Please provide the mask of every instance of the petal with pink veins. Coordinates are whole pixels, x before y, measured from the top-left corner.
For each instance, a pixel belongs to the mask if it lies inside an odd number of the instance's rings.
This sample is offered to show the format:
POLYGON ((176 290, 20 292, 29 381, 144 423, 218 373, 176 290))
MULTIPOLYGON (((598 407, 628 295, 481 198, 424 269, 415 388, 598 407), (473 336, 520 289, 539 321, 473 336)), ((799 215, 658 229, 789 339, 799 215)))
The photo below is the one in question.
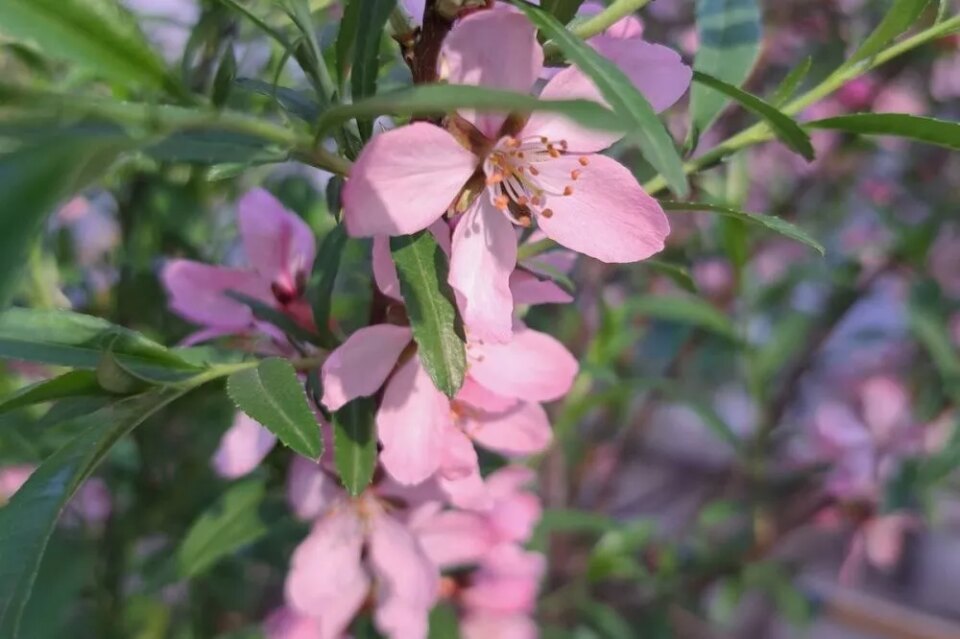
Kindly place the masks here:
POLYGON ((353 509, 343 508, 317 523, 306 539, 294 551, 285 586, 287 602, 297 612, 317 619, 321 629, 319 639, 339 639, 365 600, 370 586, 370 580, 361 563, 361 552, 364 539, 362 523, 353 509))
POLYGON ((415 536, 397 520, 385 514, 381 514, 371 521, 370 546, 370 562, 377 579, 377 604, 375 614, 376 625, 380 631, 390 637, 398 639, 426 639, 429 612, 437 600, 439 592, 439 571, 426 555, 415 536))
POLYGON ((578 363, 571 353, 557 340, 551 336, 518 324, 512 340, 507 344, 473 343, 469 344, 469 375, 478 383, 498 395, 536 402, 556 400, 567 393, 578 371, 578 363))
POLYGON ((408 485, 417 484, 427 479, 438 470, 443 453, 443 434, 451 419, 449 401, 435 386, 421 365, 418 357, 414 356, 399 368, 387 384, 377 416, 378 435, 383 446, 381 461, 391 476, 400 483, 408 485))
POLYGON ((354 398, 373 395, 382 385, 396 364, 400 355, 413 338, 409 328, 387 324, 380 324, 358 329, 340 346, 329 355, 321 370, 321 376, 324 393, 322 403, 330 410, 336 411, 354 398))
POLYGON ((444 130, 431 124, 419 122, 377 135, 366 146, 354 164, 343 191, 344 220, 351 236, 404 235, 424 229, 442 216, 457 196, 477 167, 478 159, 444 130))
POLYGON ((312 267, 316 251, 314 234, 304 220, 284 207, 272 194, 261 188, 250 190, 238 203, 238 220, 245 253, 251 266, 267 281, 281 283, 289 287, 295 287, 295 278, 298 272, 307 273, 312 267))
POLYGON ((512 331, 513 298, 509 282, 517 261, 517 237, 512 223, 482 195, 458 223, 453 234, 449 281, 456 294, 464 322, 471 338, 499 342, 509 341, 512 331))
POLYGON ((253 272, 210 265, 192 261, 176 259, 168 261, 162 269, 161 278, 169 297, 169 306, 175 313, 192 322, 209 327, 239 331, 251 326, 253 319, 252 311, 245 305, 226 296, 226 292, 232 290, 272 305, 274 300, 268 283, 253 272))
POLYGON ((549 237, 565 247, 608 263, 628 263, 643 260, 661 251, 671 228, 659 203, 644 191, 630 170, 609 157, 598 155, 575 157, 567 155, 542 164, 541 173, 544 183, 569 186, 569 195, 551 195, 546 198, 545 208, 551 211, 552 215, 542 214, 537 216, 539 226, 549 237), (578 171, 576 180, 570 180, 574 171, 578 171))
MULTIPOLYGON (((491 10, 476 12, 460 21, 450 32, 444 41, 439 62, 440 73, 449 83, 482 86, 486 88, 527 93, 539 76, 543 65, 543 50, 537 41, 535 29, 524 15, 513 9, 500 5, 491 10)), ((494 140, 504 120, 504 114, 477 113, 472 111, 461 111, 461 115, 476 126, 487 137, 494 140)))
POLYGON ((242 412, 237 412, 232 425, 223 435, 213 458, 214 469, 222 477, 233 479, 244 475, 254 470, 273 448, 276 442, 276 436, 260 424, 242 412))

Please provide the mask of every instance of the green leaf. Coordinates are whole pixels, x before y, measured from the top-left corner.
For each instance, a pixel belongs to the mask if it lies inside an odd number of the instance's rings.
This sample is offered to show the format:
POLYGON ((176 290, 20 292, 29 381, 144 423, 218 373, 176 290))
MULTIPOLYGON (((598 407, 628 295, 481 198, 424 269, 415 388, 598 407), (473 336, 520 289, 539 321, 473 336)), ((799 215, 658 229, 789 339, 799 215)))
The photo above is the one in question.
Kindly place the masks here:
POLYGON ((22 615, 30 596, 40 563, 57 520, 67 503, 119 439, 185 392, 181 390, 157 389, 140 395, 124 399, 79 420, 76 425, 80 434, 44 461, 0 513, 0 637, 17 639, 22 615))
POLYGON ((908 319, 911 332, 927 353, 942 378, 945 391, 955 401, 960 401, 960 357, 952 341, 946 313, 942 309, 943 305, 935 286, 929 282, 923 282, 913 286, 908 307, 908 319))
POLYGON ((461 638, 459 620, 456 610, 452 605, 441 603, 436 606, 430 611, 428 639, 457 639, 461 638))
POLYGON ((584 0, 543 0, 540 6, 546 11, 555 17, 561 24, 567 24, 576 16, 578 11, 584 0))
POLYGON ((688 324, 698 327, 738 342, 740 338, 734 325, 730 318, 702 299, 690 296, 642 295, 631 299, 624 304, 631 312, 658 319, 688 324))
POLYGON ((402 294, 422 365, 438 389, 451 398, 458 392, 463 383, 466 368, 465 345, 451 287, 448 283, 448 266, 446 257, 434 238, 427 230, 413 235, 394 237, 390 239, 391 250, 397 269, 402 294))
POLYGON ((0 313, 0 358, 39 362, 78 368, 95 369, 100 363, 103 353, 110 349, 115 357, 126 367, 140 375, 177 378, 192 376, 203 369, 188 362, 164 347, 140 334, 95 317, 66 311, 12 308, 0 313))
POLYGON ((320 111, 320 107, 311 95, 296 89, 280 86, 254 78, 239 78, 235 81, 238 88, 272 98, 288 113, 312 125, 318 118, 320 111))
POLYGON ((3 196, 0 206, 0 307, 5 306, 13 292, 18 273, 37 237, 47 216, 58 204, 84 186, 111 163, 118 149, 113 145, 92 139, 76 140, 68 138, 54 140, 35 146, 26 147, 0 157, 0 192, 3 196))
MULTIPOLYGON (((694 60, 694 69, 738 87, 748 78, 759 54, 761 37, 761 10, 758 0, 698 0, 696 12, 699 47, 694 60)), ((690 95, 691 133, 690 147, 695 146, 697 138, 705 133, 723 110, 727 102, 724 95, 720 95, 699 85, 692 85, 690 95)))
POLYGON ((517 0, 515 4, 583 73, 589 76, 603 97, 621 119, 644 157, 666 180, 672 191, 683 198, 688 190, 683 164, 671 137, 647 100, 619 68, 565 28, 558 20, 541 9, 517 0))
MULTIPOLYGON (((375 94, 380 66, 378 56, 383 30, 396 4, 396 0, 354 0, 360 5, 357 20, 357 28, 353 54, 353 64, 351 72, 351 82, 352 98, 356 101, 375 94)), ((359 119, 358 125, 362 139, 368 139, 372 136, 372 119, 359 119)))
POLYGON ((483 111, 506 111, 527 113, 537 111, 548 111, 562 114, 584 126, 597 129, 620 131, 626 130, 627 126, 609 110, 597 103, 585 100, 540 100, 528 94, 495 90, 480 86, 428 84, 379 94, 351 104, 336 106, 322 113, 317 123, 317 127, 321 134, 342 123, 354 118, 371 118, 382 114, 401 115, 417 115, 442 114, 460 109, 471 108, 483 111))
POLYGON ((307 296, 311 304, 315 324, 320 341, 320 345, 327 349, 335 348, 341 343, 330 327, 332 296, 344 247, 348 239, 343 225, 338 225, 329 231, 324 238, 316 255, 309 284, 307 290, 307 296))
POLYGON ((272 432, 286 445, 300 454, 314 460, 319 458, 323 450, 319 424, 308 404, 303 386, 300 382, 292 365, 286 360, 278 358, 264 359, 255 369, 248 369, 232 374, 227 380, 227 393, 238 408, 272 432))
POLYGON ((639 263, 644 267, 651 269, 669 277, 676 284, 690 293, 697 293, 697 288, 688 268, 677 264, 655 259, 648 259, 639 263))
POLYGON ((846 69, 877 54, 892 40, 906 30, 916 22, 929 2, 929 0, 894 0, 893 5, 885 15, 881 22, 846 62, 839 69, 846 69))
POLYGON ((347 77, 354 60, 354 49, 357 36, 357 28, 361 10, 362 0, 346 0, 343 12, 343 16, 339 26, 335 45, 337 81, 339 87, 345 87, 347 77))
POLYGON ((344 486, 351 495, 357 496, 371 483, 376 463, 377 443, 375 422, 376 404, 374 398, 362 397, 349 402, 333 414, 334 438, 334 455, 337 469, 344 486))
POLYGON ((707 211, 757 226, 761 226, 794 240, 802 243, 812 248, 822 255, 826 254, 824 247, 805 231, 799 227, 777 217, 769 215, 750 213, 724 206, 710 203, 693 202, 660 201, 661 206, 668 212, 682 212, 707 211))
POLYGON ((177 551, 177 563, 180 576, 184 578, 193 578, 205 572, 223 558, 262 537, 269 529, 258 513, 266 492, 263 479, 249 479, 232 486, 211 508, 206 511, 192 524, 177 551))
POLYGON ((790 117, 780 111, 772 105, 753 95, 706 73, 694 71, 694 81, 729 97, 754 114, 764 119, 779 139, 790 148, 808 160, 814 160, 815 153, 809 137, 805 131, 790 117))
POLYGON ((211 103, 216 107, 220 107, 224 106, 229 98, 234 85, 237 68, 237 63, 232 46, 228 46, 222 57, 214 79, 211 99, 211 103))
POLYGON ((774 92, 769 101, 771 104, 779 107, 788 101, 795 93, 798 88, 808 75, 812 65, 813 60, 812 56, 807 56, 802 63, 794 67, 786 76, 774 92))
POLYGON ((59 376, 32 384, 18 390, 4 399, 0 404, 0 414, 35 404, 48 402, 70 397, 107 395, 98 383, 96 374, 86 370, 77 370, 65 373, 59 376))
POLYGON ((895 136, 936 145, 960 151, 960 123, 899 113, 863 113, 835 117, 803 123, 807 128, 840 130, 845 132, 862 135, 895 136))
POLYGON ((0 29, 12 37, 34 40, 46 52, 66 60, 83 65, 95 73, 127 85, 148 85, 167 90, 178 95, 185 95, 185 91, 166 67, 161 57, 151 49, 132 15, 116 0, 3 0, 0 4, 0 29))

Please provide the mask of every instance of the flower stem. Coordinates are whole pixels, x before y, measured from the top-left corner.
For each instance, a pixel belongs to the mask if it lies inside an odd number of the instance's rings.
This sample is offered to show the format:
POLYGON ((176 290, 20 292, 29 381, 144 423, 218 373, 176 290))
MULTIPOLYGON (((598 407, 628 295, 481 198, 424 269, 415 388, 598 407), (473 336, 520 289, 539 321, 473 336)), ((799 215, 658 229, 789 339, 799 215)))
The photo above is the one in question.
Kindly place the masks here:
MULTIPOLYGON (((872 58, 846 68, 842 67, 829 76, 817 86, 784 106, 781 111, 789 115, 795 115, 807 107, 831 94, 848 82, 898 56, 939 37, 960 29, 960 16, 954 16, 899 42, 879 53, 872 58)), ((689 175, 713 166, 729 155, 750 146, 772 139, 775 135, 764 121, 754 125, 729 138, 704 154, 684 164, 684 172, 689 175)), ((653 194, 663 190, 667 185, 663 177, 659 175, 644 185, 646 192, 653 194)))

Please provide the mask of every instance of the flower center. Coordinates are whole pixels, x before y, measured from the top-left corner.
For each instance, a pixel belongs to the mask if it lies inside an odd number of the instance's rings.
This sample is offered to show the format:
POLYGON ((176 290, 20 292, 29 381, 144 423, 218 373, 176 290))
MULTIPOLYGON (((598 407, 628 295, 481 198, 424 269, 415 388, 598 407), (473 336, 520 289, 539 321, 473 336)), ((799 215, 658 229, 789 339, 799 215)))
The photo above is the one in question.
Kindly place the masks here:
POLYGON ((578 165, 568 173, 545 169, 544 164, 559 159, 567 154, 569 144, 564 140, 551 140, 544 136, 530 136, 521 139, 509 135, 500 140, 484 161, 486 184, 491 190, 494 204, 515 223, 523 227, 530 226, 533 215, 541 215, 549 219, 554 213, 547 205, 548 198, 570 196, 574 193, 574 184, 589 164, 589 158, 585 156, 578 157, 578 165))

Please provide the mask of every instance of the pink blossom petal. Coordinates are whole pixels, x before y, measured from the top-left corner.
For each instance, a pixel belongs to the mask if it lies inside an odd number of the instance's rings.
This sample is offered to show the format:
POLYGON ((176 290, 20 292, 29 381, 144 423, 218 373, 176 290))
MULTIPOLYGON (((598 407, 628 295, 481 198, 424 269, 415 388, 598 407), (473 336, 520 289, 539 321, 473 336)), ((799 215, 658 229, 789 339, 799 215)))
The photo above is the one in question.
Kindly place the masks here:
MULTIPOLYGON (((601 35, 590 39, 589 44, 615 63, 629 77, 655 110, 659 112, 670 107, 686 92, 692 77, 692 70, 682 62, 679 54, 669 48, 648 43, 638 38, 625 39, 601 35)), ((558 114, 539 112, 531 117, 524 129, 523 135, 545 136, 552 140, 565 140, 573 153, 592 153, 607 148, 623 136, 617 133, 587 129, 558 114)), ((585 99, 606 104, 591 80, 576 67, 572 66, 557 73, 546 85, 539 96, 544 99, 585 99)))
POLYGON ((167 261, 161 273, 161 278, 168 295, 170 309, 182 317, 200 325, 239 331, 248 327, 253 323, 253 317, 249 307, 226 296, 226 291, 233 290, 269 304, 273 304, 273 297, 268 284, 253 272, 213 266, 197 262, 180 259, 167 261))
POLYGON ((503 615, 491 613, 470 613, 462 621, 460 627, 461 639, 538 639, 539 631, 533 620, 528 616, 521 614, 503 615))
POLYGON ((310 534, 294 551, 286 584, 286 597, 289 605, 297 612, 317 619, 321 628, 320 639, 339 639, 365 600, 370 586, 370 581, 361 564, 361 552, 364 538, 362 523, 353 509, 345 508, 330 515, 315 526, 310 534))
MULTIPOLYGON (((377 236, 373 238, 372 257, 372 263, 374 278, 379 289, 383 294, 398 300, 402 299, 396 267, 393 261, 389 244, 389 238, 385 236, 377 236)), ((439 219, 428 227, 430 231, 445 254, 449 257, 451 249, 451 237, 450 228, 445 220, 439 219)))
POLYGON ((264 635, 266 639, 319 639, 321 630, 319 622, 314 618, 302 615, 289 608, 279 608, 271 613, 264 622, 264 635))
POLYGON ((576 157, 566 156, 542 164, 541 177, 545 182, 556 184, 568 183, 573 192, 566 196, 549 196, 545 204, 552 212, 552 216, 538 215, 538 226, 551 238, 566 247, 607 263, 628 263, 645 259, 662 250, 670 228, 666 217, 658 202, 644 191, 630 170, 609 157, 598 155, 583 158, 589 163, 583 167, 576 157), (571 183, 569 175, 576 170, 581 171, 579 178, 571 183))
POLYGON ((866 556, 871 563, 879 568, 888 570, 894 568, 902 556, 906 535, 912 530, 918 528, 918 521, 916 517, 907 513, 893 513, 872 519, 865 525, 864 534, 864 549, 866 556))
POLYGON ((484 447, 508 456, 520 456, 540 453, 548 447, 552 440, 552 431, 545 410, 536 402, 518 402, 515 407, 501 413, 488 414, 478 413, 467 420, 464 426, 471 438, 484 447))
POLYGON ((484 519, 479 513, 452 510, 436 514, 418 527, 417 532, 421 545, 434 564, 443 569, 466 564, 475 563, 495 545, 496 541, 484 519))
POLYGON ((354 398, 372 395, 379 389, 396 364, 397 359, 413 338, 409 327, 382 324, 357 329, 342 345, 332 352, 323 365, 321 375, 324 393, 322 403, 329 409, 335 411, 354 398))
POLYGON ((488 516, 491 523, 502 541, 521 543, 528 541, 542 514, 542 507, 536 495, 524 489, 532 483, 535 477, 531 469, 521 466, 506 466, 487 477, 487 488, 495 503, 488 516))
POLYGON ((453 235, 449 282, 456 293, 462 316, 471 338, 501 342, 509 341, 512 331, 513 298, 509 283, 517 258, 517 239, 512 223, 485 197, 479 197, 456 226, 453 235))
POLYGON ((297 272, 308 272, 312 267, 316 251, 314 234, 308 225, 297 215, 287 210, 272 194, 261 188, 247 192, 238 203, 238 221, 245 252, 250 265, 267 281, 294 286, 297 272))
POLYGON ((853 447, 871 447, 872 443, 869 431, 849 407, 844 404, 834 401, 826 401, 817 407, 814 416, 814 424, 822 446, 828 454, 836 454, 853 447))
POLYGON ((511 274, 509 284, 513 297, 513 301, 517 304, 533 305, 544 304, 558 304, 573 302, 573 296, 556 283, 548 279, 540 279, 528 271, 517 269, 511 274))
POLYGON ((456 397, 456 402, 463 402, 474 408, 488 413, 503 412, 516 406, 518 399, 511 397, 504 397, 493 392, 479 384, 468 375, 456 397))
POLYGON ((478 473, 478 461, 476 452, 470 440, 462 431, 450 424, 444 430, 442 436, 441 471, 444 477, 450 479, 458 479, 466 477, 474 473, 478 473))
POLYGON ((35 470, 35 466, 27 464, 20 464, 0 468, 0 503, 9 500, 26 482, 35 470))
POLYGON ((334 478, 324 472, 322 465, 300 456, 294 456, 289 469, 287 481, 287 500, 295 514, 301 519, 308 520, 317 518, 323 515, 341 499, 346 496, 334 478))
POLYGON ((367 144, 352 168, 343 192, 344 216, 348 232, 354 236, 398 235, 409 234, 424 229, 443 215, 475 170, 478 159, 443 129, 427 123, 415 123, 377 135, 367 144))
POLYGON ((392 517, 382 514, 373 520, 370 538, 370 561, 377 578, 377 604, 375 619, 378 629, 386 635, 400 639, 422 639, 426 637, 429 612, 437 600, 439 589, 439 575, 437 569, 424 552, 416 538, 406 527, 392 517))
POLYGON ((549 401, 560 398, 568 392, 578 371, 578 362, 559 341, 549 335, 518 325, 510 342, 506 344, 471 344, 469 374, 476 382, 499 395, 531 401, 549 401))
POLYGON ((863 385, 861 392, 864 421, 878 444, 890 444, 905 430, 910 427, 910 399, 903 385, 895 379, 880 376, 868 379, 863 385))
POLYGON ((429 478, 439 467, 443 452, 443 434, 449 426, 450 415, 449 400, 438 391, 421 365, 418 357, 414 356, 397 370, 386 387, 377 417, 378 434, 383 447, 381 462, 393 478, 402 484, 417 484, 429 478))
MULTIPOLYGON (((464 84, 527 93, 539 76, 543 63, 543 51, 536 38, 536 30, 522 13, 499 4, 493 10, 479 11, 461 20, 451 31, 444 41, 440 62, 440 72, 452 84, 464 84)), ((476 126, 487 138, 496 139, 505 115, 462 111, 461 115, 476 126)))
POLYGON ((275 435, 244 413, 238 411, 231 426, 223 435, 213 458, 214 469, 221 476, 227 478, 236 478, 253 471, 273 448, 276 441, 275 435))
POLYGON ((492 506, 492 501, 481 476, 478 466, 468 475, 455 479, 439 476, 437 481, 449 504, 461 509, 477 511, 488 511, 492 506))
POLYGON ((472 585, 464 590, 462 600, 468 609, 499 614, 523 613, 532 612, 535 604, 540 579, 545 567, 544 557, 538 553, 527 552, 511 544, 504 544, 492 550, 474 575, 472 585))

